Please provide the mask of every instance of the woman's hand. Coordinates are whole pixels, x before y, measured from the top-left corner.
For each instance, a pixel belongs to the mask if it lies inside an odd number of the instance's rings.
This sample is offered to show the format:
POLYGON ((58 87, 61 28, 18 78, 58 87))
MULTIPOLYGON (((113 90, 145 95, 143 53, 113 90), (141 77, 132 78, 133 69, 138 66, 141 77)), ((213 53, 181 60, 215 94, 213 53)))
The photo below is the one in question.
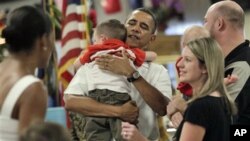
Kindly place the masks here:
POLYGON ((173 95, 171 102, 169 102, 169 105, 168 103, 166 110, 167 108, 167 114, 170 119, 171 117, 171 116, 177 112, 179 112, 184 113, 185 109, 186 111, 187 105, 186 101, 182 98, 182 94, 178 94, 174 96, 173 95))
POLYGON ((127 122, 122 122, 122 129, 121 134, 123 138, 124 139, 128 141, 148 141, 139 131, 135 125, 133 124, 131 124, 127 122))
POLYGON ((172 122, 174 128, 178 128, 178 126, 179 126, 183 119, 183 115, 179 112, 178 112, 174 114, 173 114, 171 118, 171 122, 172 122))

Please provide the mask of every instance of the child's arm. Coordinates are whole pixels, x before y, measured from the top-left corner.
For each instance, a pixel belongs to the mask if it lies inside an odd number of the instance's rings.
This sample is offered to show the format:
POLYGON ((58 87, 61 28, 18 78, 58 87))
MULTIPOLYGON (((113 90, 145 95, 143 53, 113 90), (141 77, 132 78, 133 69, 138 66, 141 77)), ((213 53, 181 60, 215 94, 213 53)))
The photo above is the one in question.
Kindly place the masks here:
POLYGON ((234 83, 238 80, 238 76, 231 74, 233 75, 229 75, 225 78, 224 79, 224 83, 226 86, 230 84, 234 83))
MULTIPOLYGON (((155 52, 151 51, 144 51, 138 48, 133 48, 129 51, 131 51, 135 54, 135 58, 131 59, 133 60, 135 65, 137 66, 141 66, 144 62, 150 61, 150 62, 155 60, 157 56, 157 54, 155 52)), ((127 56, 129 55, 124 54, 127 56)))
POLYGON ((81 64, 80 60, 80 56, 78 56, 76 60, 75 60, 73 64, 76 71, 77 70, 78 70, 82 64, 81 64))
POLYGON ((145 61, 154 61, 156 59, 157 55, 155 52, 151 51, 145 51, 145 61))

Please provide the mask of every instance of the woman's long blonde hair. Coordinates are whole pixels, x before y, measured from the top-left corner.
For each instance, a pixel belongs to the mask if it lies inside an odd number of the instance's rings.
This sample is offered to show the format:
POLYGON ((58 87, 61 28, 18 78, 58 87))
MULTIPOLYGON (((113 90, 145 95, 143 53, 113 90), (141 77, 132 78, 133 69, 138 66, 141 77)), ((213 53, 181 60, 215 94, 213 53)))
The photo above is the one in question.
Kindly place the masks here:
POLYGON ((193 97, 189 102, 195 101, 194 100, 208 95, 214 92, 214 91, 218 91, 222 97, 223 97, 230 114, 235 114, 236 112, 236 107, 233 101, 228 94, 224 83, 224 59, 222 51, 220 47, 217 42, 213 39, 209 37, 207 38, 203 38, 192 41, 187 44, 187 46, 197 58, 199 61, 200 65, 204 65, 207 71, 207 78, 203 86, 200 91, 193 95, 193 97))

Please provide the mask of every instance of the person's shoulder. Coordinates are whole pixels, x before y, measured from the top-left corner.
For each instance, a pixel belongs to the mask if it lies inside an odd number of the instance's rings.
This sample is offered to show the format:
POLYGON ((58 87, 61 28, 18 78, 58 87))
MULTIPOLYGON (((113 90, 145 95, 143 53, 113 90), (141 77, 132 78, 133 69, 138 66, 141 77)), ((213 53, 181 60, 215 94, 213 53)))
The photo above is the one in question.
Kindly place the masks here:
POLYGON ((201 103, 205 101, 210 101, 211 96, 207 95, 208 96, 201 97, 194 100, 193 103, 201 103))
POLYGON ((168 76, 168 72, 166 68, 162 65, 151 62, 146 63, 144 63, 144 65, 146 64, 147 68, 147 73, 148 71, 147 75, 153 77, 155 79, 163 79, 161 78, 166 79, 168 78, 167 74, 168 76))
POLYGON ((163 65, 156 63, 152 62, 148 62, 150 68, 151 67, 156 67, 160 68, 164 66, 163 65))
POLYGON ((93 69, 93 66, 96 65, 94 61, 88 63, 84 63, 86 64, 80 66, 76 72, 77 73, 81 73, 79 74, 86 73, 86 70, 89 69, 93 69))
POLYGON ((32 75, 27 75, 29 76, 25 76, 18 81, 21 81, 27 85, 25 89, 24 87, 24 91, 23 91, 26 96, 28 96, 28 95, 33 97, 33 96, 37 95, 36 96, 40 94, 47 94, 47 92, 45 86, 41 80, 36 77, 32 75))
MULTIPOLYGON (((34 76, 25 76, 25 77, 20 79, 19 82, 23 83, 22 84, 18 83, 19 87, 18 86, 18 91, 21 91, 21 95, 19 99, 19 102, 22 103, 23 106, 21 107, 27 107, 32 105, 33 106, 41 106, 43 109, 45 102, 46 104, 48 94, 47 90, 43 82, 39 79, 34 76)), ((31 108, 33 107, 29 107, 31 108)), ((39 108, 41 107, 37 107, 39 108)))
POLYGON ((207 99, 209 98, 206 97, 201 97, 203 98, 199 98, 195 100, 190 103, 189 104, 188 108, 187 109, 187 113, 197 114, 201 112, 202 111, 206 111, 206 110, 209 106, 210 104, 211 106, 211 101, 207 99))
POLYGON ((204 96, 206 97, 199 98, 195 100, 191 103, 191 106, 200 107, 207 107, 211 106, 213 107, 215 103, 219 103, 217 102, 221 100, 221 97, 213 96, 204 96))
POLYGON ((152 62, 149 62, 148 64, 150 69, 161 70, 167 70, 163 65, 152 62))

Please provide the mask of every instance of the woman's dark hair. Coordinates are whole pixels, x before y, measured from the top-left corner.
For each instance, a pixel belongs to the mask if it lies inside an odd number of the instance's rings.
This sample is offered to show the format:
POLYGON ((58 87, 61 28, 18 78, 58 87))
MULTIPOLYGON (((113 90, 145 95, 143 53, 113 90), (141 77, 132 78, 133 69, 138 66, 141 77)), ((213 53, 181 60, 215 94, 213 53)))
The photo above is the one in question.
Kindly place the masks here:
POLYGON ((7 44, 8 44, 8 50, 11 52, 29 51, 33 49, 32 48, 36 39, 41 37, 45 34, 49 34, 51 32, 52 28, 52 24, 48 15, 47 15, 40 10, 35 8, 31 6, 23 6, 19 8, 18 8, 11 12, 11 13, 7 19, 7 23, 6 28, 2 30, 2 35, 5 39, 7 44))
POLYGON ((59 124, 54 122, 52 122, 46 121, 48 122, 40 123, 34 123, 30 126, 29 127, 25 133, 26 134, 21 135, 20 137, 20 141, 71 141, 70 133, 69 132, 66 128, 59 124))

